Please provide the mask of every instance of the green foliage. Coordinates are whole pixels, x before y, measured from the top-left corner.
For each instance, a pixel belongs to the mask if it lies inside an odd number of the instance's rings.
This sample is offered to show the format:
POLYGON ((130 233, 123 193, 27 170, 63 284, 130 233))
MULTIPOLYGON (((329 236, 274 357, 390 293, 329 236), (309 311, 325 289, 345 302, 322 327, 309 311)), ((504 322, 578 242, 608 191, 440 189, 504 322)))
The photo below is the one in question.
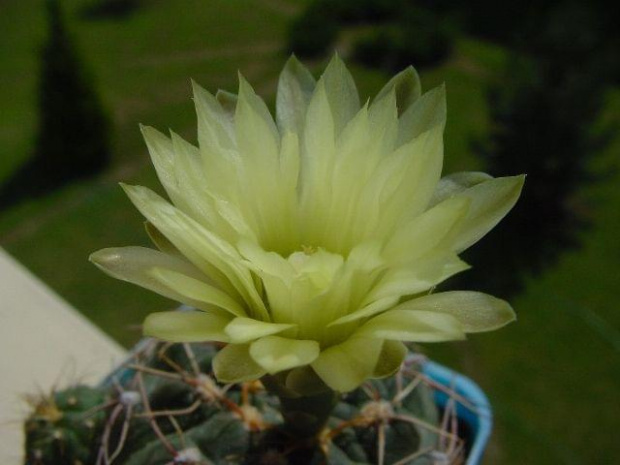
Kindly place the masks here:
POLYGON ((142 5, 142 0, 94 0, 82 9, 82 16, 87 19, 95 20, 110 19, 123 19, 136 12, 142 5))
POLYGON ((48 38, 41 51, 41 68, 38 99, 39 117, 35 148, 32 158, 5 184, 0 192, 0 205, 9 205, 31 195, 39 195, 77 178, 97 173, 105 167, 109 159, 109 123, 93 86, 91 77, 85 72, 66 27, 58 0, 47 0, 48 38))
POLYGON ((101 108, 101 104, 92 84, 92 79, 85 71, 80 59, 64 24, 58 0, 48 0, 49 36, 41 54, 42 65, 39 101, 40 119, 35 157, 39 159, 43 171, 61 181, 77 176, 95 173, 105 166, 109 158, 108 121, 101 108))
POLYGON ((596 128, 610 77, 607 72, 605 50, 596 48, 596 20, 588 21, 588 11, 577 7, 562 8, 538 35, 529 37, 520 55, 514 59, 503 81, 491 91, 490 100, 494 125, 489 144, 478 149, 492 175, 527 173, 528 177, 522 196, 514 210, 490 236, 471 252, 476 268, 463 279, 481 284, 488 291, 508 295, 519 289, 520 274, 540 271, 555 261, 561 250, 578 245, 579 232, 587 222, 586 208, 577 196, 578 190, 595 179, 589 168, 594 157, 600 154, 609 139, 607 133, 596 128))
POLYGON ((463 16, 465 16, 469 31, 478 37, 504 43, 511 43, 522 31, 523 25, 529 22, 535 16, 541 17, 546 15, 550 6, 557 0, 545 0, 534 2, 523 0, 519 0, 508 2, 499 2, 491 0, 477 0, 463 5, 463 16))
POLYGON ((335 17, 345 24, 354 24, 380 22, 397 18, 400 13, 411 3, 406 0, 338 0, 336 1, 324 0, 317 2, 318 8, 325 10, 325 8, 331 8, 335 17))
POLYGON ((316 7, 319 3, 315 3, 302 15, 293 22, 289 30, 289 51, 305 58, 312 58, 320 56, 326 53, 329 48, 335 41, 338 35, 339 27, 337 20, 329 8, 325 12, 322 8, 316 7))
POLYGON ((353 25, 372 25, 372 31, 362 35, 354 44, 354 56, 360 62, 368 66, 380 68, 393 72, 413 64, 417 67, 425 67, 435 65, 447 57, 453 48, 453 43, 458 31, 457 22, 454 16, 402 0, 395 1, 383 0, 315 0, 292 24, 289 35, 289 49, 300 56, 309 58, 324 55, 335 43, 340 30, 353 25))
POLYGON ((291 25, 289 31, 289 47, 290 51, 302 57, 309 58, 317 57, 326 54, 331 46, 333 46, 341 29, 348 25, 380 22, 397 18, 407 5, 407 0, 314 0, 291 25))
POLYGON ((406 8, 395 22, 378 26, 368 35, 360 39, 355 45, 354 57, 358 61, 368 66, 381 68, 390 71, 397 71, 413 64, 418 68, 433 66, 444 60, 450 54, 458 30, 455 21, 450 18, 442 18, 429 10, 418 8, 406 8))
MULTIPOLYGON (((328 422, 327 428, 311 441, 297 439, 284 429, 278 400, 257 381, 223 388, 208 374, 216 348, 211 344, 173 345, 148 341, 137 350, 134 365, 118 372, 99 388, 77 387, 55 393, 50 397, 33 402, 33 412, 26 422, 28 463, 43 465, 114 463, 118 465, 161 465, 175 463, 230 465, 239 464, 316 464, 353 465, 377 463, 381 454, 386 464, 402 460, 421 450, 432 450, 437 447, 438 437, 434 429, 439 421, 430 388, 411 372, 416 366, 404 367, 398 379, 375 380, 365 386, 340 398, 328 422), (414 381, 415 387, 409 391, 402 390, 414 381), (379 434, 386 440, 382 445, 379 434)), ((429 456, 422 453, 419 458, 406 463, 421 465, 431 464, 429 456)))
POLYGON ((560 35, 564 35, 566 48, 572 47, 574 42, 581 43, 585 40, 597 42, 597 50, 607 52, 606 71, 612 73, 616 85, 620 80, 620 54, 614 53, 620 45, 620 30, 617 26, 619 21, 617 9, 610 9, 608 2, 601 0, 587 2, 572 0, 539 0, 535 2, 528 0, 515 0, 508 2, 499 2, 492 0, 477 0, 469 2, 457 2, 449 0, 421 0, 414 3, 432 11, 440 17, 455 16, 459 18, 463 28, 471 36, 512 47, 520 41, 535 41, 541 30, 548 30, 548 25, 554 23, 560 35), (574 17, 567 17, 567 11, 569 16, 576 13, 574 17), (593 29, 593 19, 596 24, 593 29))

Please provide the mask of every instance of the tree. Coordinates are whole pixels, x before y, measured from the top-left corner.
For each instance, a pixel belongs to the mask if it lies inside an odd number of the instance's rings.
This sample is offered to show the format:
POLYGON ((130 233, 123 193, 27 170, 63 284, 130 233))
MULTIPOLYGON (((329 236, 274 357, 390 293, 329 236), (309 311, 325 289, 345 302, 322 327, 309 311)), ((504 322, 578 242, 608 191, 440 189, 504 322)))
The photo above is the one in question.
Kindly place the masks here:
POLYGON ((85 71, 77 52, 66 29, 60 5, 58 0, 46 0, 48 37, 41 50, 41 65, 38 100, 38 126, 33 156, 3 187, 0 193, 0 207, 17 202, 25 197, 40 195, 72 180, 97 173, 105 167, 110 158, 109 138, 110 126, 90 77, 85 71))
POLYGON ((521 274, 538 272, 553 262, 562 250, 578 245, 579 230, 588 222, 577 202, 579 189, 596 178, 590 169, 592 159, 600 154, 608 139, 607 134, 596 127, 611 77, 606 65, 607 50, 599 41, 596 17, 576 5, 569 5, 556 10, 540 32, 531 31, 512 63, 504 80, 489 93, 493 125, 489 143, 477 149, 492 175, 527 173, 528 177, 522 196, 516 207, 493 233, 472 254, 471 261, 477 265, 464 279, 476 281, 486 287, 489 292, 508 295, 519 289, 521 274))

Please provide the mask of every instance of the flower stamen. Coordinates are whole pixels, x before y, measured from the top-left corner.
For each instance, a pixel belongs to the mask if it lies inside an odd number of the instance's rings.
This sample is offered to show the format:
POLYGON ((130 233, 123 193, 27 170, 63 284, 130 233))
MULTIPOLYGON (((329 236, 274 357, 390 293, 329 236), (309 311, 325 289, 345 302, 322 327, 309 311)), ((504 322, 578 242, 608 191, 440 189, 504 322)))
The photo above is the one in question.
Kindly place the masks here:
POLYGON ((309 256, 315 254, 318 250, 318 248, 314 246, 310 245, 301 245, 301 251, 305 254, 309 256))

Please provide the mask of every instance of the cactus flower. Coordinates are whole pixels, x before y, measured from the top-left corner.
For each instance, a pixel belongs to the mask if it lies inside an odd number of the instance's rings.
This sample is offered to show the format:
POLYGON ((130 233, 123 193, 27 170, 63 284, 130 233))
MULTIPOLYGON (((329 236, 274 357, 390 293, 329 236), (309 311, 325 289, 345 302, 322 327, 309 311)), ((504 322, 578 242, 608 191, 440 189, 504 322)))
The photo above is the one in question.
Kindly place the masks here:
POLYGON ((241 76, 238 95, 220 91, 214 96, 194 83, 194 97, 198 120, 198 148, 172 132, 169 137, 147 126, 141 129, 168 201, 145 187, 122 185, 128 196, 147 221, 147 230, 158 250, 136 247, 103 249, 90 257, 105 272, 191 306, 196 310, 160 312, 149 315, 144 323, 144 334, 176 342, 217 341, 226 344, 213 361, 215 374, 221 382, 238 382, 277 374, 287 387, 301 390, 315 378, 337 392, 351 391, 367 379, 387 376, 397 370, 407 350, 403 342, 432 342, 463 339, 467 333, 498 329, 515 318, 509 303, 481 293, 468 291, 431 293, 436 285, 469 267, 457 255, 480 239, 512 208, 521 191, 523 176, 495 178, 482 173, 460 173, 441 178, 446 107, 443 86, 422 94, 418 74, 410 67, 392 78, 372 101, 361 105, 355 83, 342 61, 336 55, 318 81, 293 56, 285 66, 278 84, 275 122, 263 101, 241 76))

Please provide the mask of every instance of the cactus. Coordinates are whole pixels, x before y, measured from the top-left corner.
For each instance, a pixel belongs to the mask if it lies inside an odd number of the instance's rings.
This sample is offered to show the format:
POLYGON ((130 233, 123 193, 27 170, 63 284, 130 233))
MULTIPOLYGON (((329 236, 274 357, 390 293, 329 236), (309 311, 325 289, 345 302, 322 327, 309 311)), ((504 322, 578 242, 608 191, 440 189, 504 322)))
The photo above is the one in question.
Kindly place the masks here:
POLYGON ((93 463, 93 453, 100 435, 105 413, 107 390, 82 386, 76 386, 52 394, 27 398, 34 409, 25 424, 27 457, 27 463, 32 465, 45 464, 69 464, 73 465, 93 463))
POLYGON ((98 387, 75 386, 32 401, 33 410, 25 425, 26 435, 27 463, 34 465, 144 465, 201 464, 226 465, 299 464, 320 465, 398 464, 431 465, 439 457, 447 463, 459 463, 464 447, 454 432, 439 425, 453 425, 453 421, 442 420, 434 403, 429 382, 419 370, 417 359, 409 357, 395 376, 380 380, 372 380, 355 390, 339 397, 326 426, 312 438, 301 438, 286 430, 279 399, 264 387, 268 379, 231 385, 218 384, 211 373, 211 362, 218 349, 214 344, 172 344, 147 340, 134 353, 129 362, 98 387))

